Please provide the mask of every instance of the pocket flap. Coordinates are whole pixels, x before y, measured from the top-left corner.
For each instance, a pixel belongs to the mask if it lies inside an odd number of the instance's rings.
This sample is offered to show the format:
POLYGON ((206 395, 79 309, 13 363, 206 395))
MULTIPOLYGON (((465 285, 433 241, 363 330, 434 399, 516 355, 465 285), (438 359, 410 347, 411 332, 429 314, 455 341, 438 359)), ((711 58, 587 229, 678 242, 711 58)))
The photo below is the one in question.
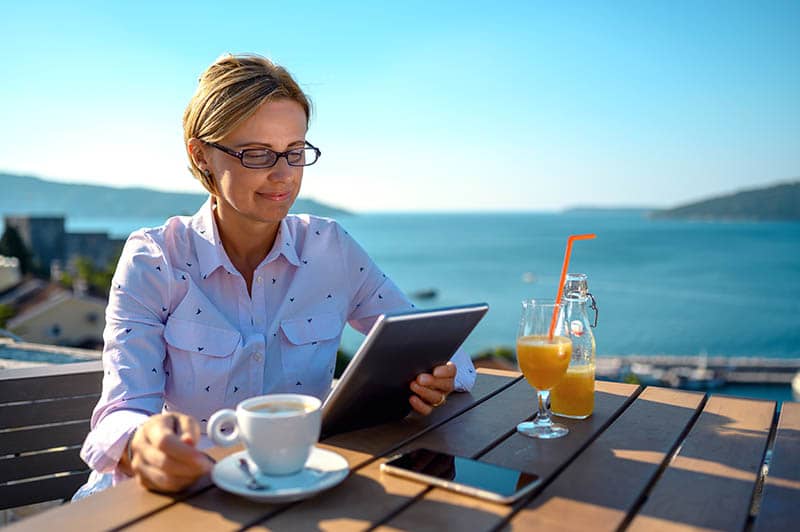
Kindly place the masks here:
POLYGON ((281 321, 281 329, 289 341, 293 344, 298 345, 307 344, 315 341, 328 340, 336 337, 340 334, 342 327, 339 317, 336 314, 330 313, 301 318, 291 319, 281 321))
POLYGON ((167 321, 164 333, 165 340, 171 345, 180 349, 208 356, 222 357, 230 355, 236 349, 242 336, 237 331, 215 327, 202 323, 194 322, 172 317, 167 321))

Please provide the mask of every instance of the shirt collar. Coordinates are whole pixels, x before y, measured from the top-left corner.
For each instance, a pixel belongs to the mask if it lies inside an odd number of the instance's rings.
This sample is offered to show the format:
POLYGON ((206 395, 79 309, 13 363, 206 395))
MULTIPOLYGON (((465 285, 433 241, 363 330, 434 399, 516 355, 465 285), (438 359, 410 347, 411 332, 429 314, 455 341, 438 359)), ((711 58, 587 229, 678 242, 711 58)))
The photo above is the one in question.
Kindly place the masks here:
MULTIPOLYGON (((213 198, 211 195, 192 218, 190 224, 197 254, 198 262, 202 275, 209 275, 218 268, 222 267, 234 274, 236 270, 226 253, 222 244, 213 212, 215 207, 213 198)), ((295 239, 285 217, 281 222, 272 248, 261 264, 272 262, 282 255, 294 266, 300 266, 300 261, 295 246, 295 239)))

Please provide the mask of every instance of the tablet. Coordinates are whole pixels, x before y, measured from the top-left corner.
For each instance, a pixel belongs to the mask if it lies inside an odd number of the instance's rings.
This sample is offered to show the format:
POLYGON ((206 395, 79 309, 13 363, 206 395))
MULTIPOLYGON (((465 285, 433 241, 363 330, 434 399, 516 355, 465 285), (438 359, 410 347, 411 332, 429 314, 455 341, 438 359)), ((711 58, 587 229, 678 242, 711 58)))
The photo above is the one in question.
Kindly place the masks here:
POLYGON ((385 314, 378 318, 323 405, 322 420, 322 437, 403 418, 412 410, 408 400, 411 394, 409 385, 420 373, 431 372, 434 367, 444 364, 450 359, 488 310, 488 305, 482 304, 385 314))

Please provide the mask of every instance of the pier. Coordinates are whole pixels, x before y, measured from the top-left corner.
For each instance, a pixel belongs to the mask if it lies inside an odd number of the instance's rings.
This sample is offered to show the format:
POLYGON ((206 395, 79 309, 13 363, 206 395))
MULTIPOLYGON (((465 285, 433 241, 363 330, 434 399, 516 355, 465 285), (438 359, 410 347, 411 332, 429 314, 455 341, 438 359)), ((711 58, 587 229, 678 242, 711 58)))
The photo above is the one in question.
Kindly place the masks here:
POLYGON ((791 385, 793 380, 800 372, 800 358, 733 357, 711 356, 629 355, 625 356, 598 356, 596 360, 596 374, 599 379, 622 380, 634 378, 643 384, 667 385, 672 387, 704 389, 716 388, 725 384, 777 384, 791 385))

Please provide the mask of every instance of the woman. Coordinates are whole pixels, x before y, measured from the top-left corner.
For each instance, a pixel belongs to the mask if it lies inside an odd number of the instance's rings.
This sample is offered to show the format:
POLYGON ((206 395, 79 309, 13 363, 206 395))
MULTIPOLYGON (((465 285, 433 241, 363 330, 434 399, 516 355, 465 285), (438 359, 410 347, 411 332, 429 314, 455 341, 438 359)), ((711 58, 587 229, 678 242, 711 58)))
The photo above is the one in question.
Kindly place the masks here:
MULTIPOLYGON (((77 493, 76 498, 131 476, 150 489, 167 492, 181 491, 210 470, 211 462, 200 450, 209 445, 204 435, 206 422, 215 410, 233 407, 247 397, 268 393, 295 392, 324 397, 331 386, 336 352, 345 322, 365 334, 381 313, 410 308, 412 304, 335 221, 306 215, 286 216, 299 191, 304 167, 314 163, 322 152, 306 140, 311 105, 289 72, 257 55, 227 55, 208 67, 184 115, 184 138, 192 173, 210 193, 210 198, 193 217, 172 217, 161 227, 136 231, 127 240, 115 274, 106 314, 103 391, 81 454, 94 471, 89 483, 77 493)), ((419 414, 428 415, 453 390, 468 390, 475 380, 471 360, 460 350, 451 362, 417 378, 410 386, 410 404, 419 414)))

